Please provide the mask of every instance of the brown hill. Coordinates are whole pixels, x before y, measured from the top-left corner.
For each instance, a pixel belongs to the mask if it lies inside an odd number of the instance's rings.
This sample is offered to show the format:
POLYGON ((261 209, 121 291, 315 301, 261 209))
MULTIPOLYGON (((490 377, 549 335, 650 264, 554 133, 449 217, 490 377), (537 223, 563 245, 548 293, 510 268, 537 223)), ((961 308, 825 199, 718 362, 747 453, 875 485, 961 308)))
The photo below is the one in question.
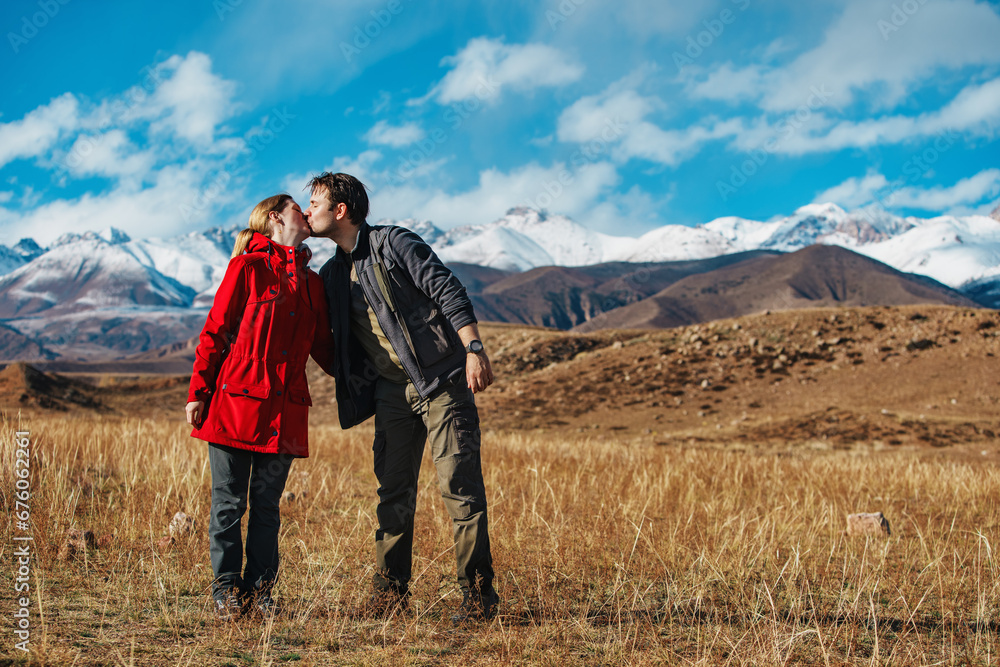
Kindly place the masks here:
POLYGON ((106 406, 98 399, 99 390, 90 384, 59 375, 44 373, 26 364, 18 362, 10 365, 0 371, 0 405, 7 407, 39 408, 47 410, 64 411, 77 408, 85 408, 97 411, 107 411, 106 406))
POLYGON ((52 361, 31 363, 34 367, 47 372, 93 375, 108 374, 141 376, 146 375, 181 375, 190 373, 193 364, 198 336, 119 359, 89 361, 83 360, 77 361, 61 358, 52 361))
POLYGON ((668 330, 644 331, 604 331, 582 335, 538 331, 527 334, 492 332, 498 383, 479 397, 484 423, 491 428, 565 430, 589 433, 598 440, 666 445, 715 444, 740 447, 803 445, 819 448, 923 446, 949 448, 983 461, 980 451, 986 443, 996 460, 1000 419, 995 408, 1000 401, 1000 315, 996 311, 938 306, 901 307, 808 309, 757 315, 668 330))
POLYGON ((26 359, 30 360, 43 359, 56 359, 57 354, 29 336, 23 334, 15 329, 0 323, 0 351, 3 360, 17 360, 26 359))
POLYGON ((513 274, 515 272, 459 262, 452 262, 447 265, 460 280, 470 294, 479 293, 489 286, 513 274))
POLYGON ((691 275, 712 272, 753 257, 770 256, 776 254, 769 251, 753 251, 700 260, 648 263, 615 262, 581 267, 542 267, 510 275, 490 283, 480 290, 468 289, 478 316, 483 320, 568 329, 625 305, 638 302, 691 275))
POLYGON ((765 311, 834 306, 902 305, 924 303, 977 307, 976 303, 957 292, 929 278, 901 272, 877 261, 841 247, 817 245, 790 254, 758 256, 706 273, 686 277, 644 300, 600 315, 575 327, 575 331, 584 332, 610 328, 659 328, 672 327, 765 311))
POLYGON ((40 370, 22 362, 16 362, 0 371, 0 409, 13 409, 40 410, 73 413, 83 411, 126 416, 182 418, 190 375, 134 375, 104 374, 94 371, 69 376, 40 370))

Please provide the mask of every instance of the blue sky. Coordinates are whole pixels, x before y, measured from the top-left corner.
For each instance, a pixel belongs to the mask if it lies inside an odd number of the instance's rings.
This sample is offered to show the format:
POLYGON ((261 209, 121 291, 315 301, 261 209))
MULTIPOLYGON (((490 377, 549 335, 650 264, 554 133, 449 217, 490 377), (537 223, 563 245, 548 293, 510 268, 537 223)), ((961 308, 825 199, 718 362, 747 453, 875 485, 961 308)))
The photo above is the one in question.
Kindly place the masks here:
POLYGON ((119 227, 134 237, 163 236, 243 221, 257 200, 286 189, 304 203, 306 178, 324 169, 353 172, 371 187, 372 219, 417 217, 444 227, 491 222, 519 204, 565 214, 597 231, 634 236, 668 223, 698 224, 726 214, 766 220, 815 201, 833 201, 848 209, 873 206, 911 215, 988 213, 1000 199, 1000 4, 970 0, 849 0, 807 3, 778 0, 713 0, 702 2, 567 0, 476 3, 449 1, 184 0, 168 3, 65 0, 6 1, 0 9, 0 84, 0 241, 9 244, 27 235, 47 244, 63 233, 119 227))

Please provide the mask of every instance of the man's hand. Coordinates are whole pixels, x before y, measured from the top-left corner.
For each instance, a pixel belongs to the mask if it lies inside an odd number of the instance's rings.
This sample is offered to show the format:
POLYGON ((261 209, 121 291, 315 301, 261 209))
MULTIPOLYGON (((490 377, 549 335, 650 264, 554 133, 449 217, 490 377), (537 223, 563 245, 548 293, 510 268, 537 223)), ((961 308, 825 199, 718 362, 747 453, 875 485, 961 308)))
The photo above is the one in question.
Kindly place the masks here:
MULTIPOLYGON (((485 350, 475 353, 467 353, 466 371, 467 383, 474 394, 484 390, 493 383, 494 377, 491 365, 485 350)), ((474 340, 479 340, 480 336, 477 324, 471 324, 463 327, 457 331, 464 347, 468 345, 474 340)))
POLYGON ((185 408, 187 423, 195 427, 199 427, 204 416, 205 401, 195 401, 187 403, 186 408, 185 408))
POLYGON ((493 383, 494 377, 489 359, 485 351, 477 353, 467 353, 466 373, 468 387, 475 393, 483 391, 493 383))

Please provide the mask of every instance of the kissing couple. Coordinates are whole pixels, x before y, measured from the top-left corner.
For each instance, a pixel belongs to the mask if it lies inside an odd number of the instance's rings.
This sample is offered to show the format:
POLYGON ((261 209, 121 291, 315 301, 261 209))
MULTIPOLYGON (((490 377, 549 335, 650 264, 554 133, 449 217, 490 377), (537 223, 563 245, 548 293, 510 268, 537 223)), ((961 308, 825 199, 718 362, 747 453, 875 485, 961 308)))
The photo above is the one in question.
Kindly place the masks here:
POLYGON ((247 227, 238 233, 231 259, 199 338, 185 413, 194 437, 206 441, 213 482, 209 534, 214 609, 219 620, 231 621, 252 613, 271 619, 282 611, 272 592, 279 575, 279 503, 293 459, 308 457, 308 410, 311 402, 305 369, 309 355, 334 379, 341 428, 353 428, 374 416, 373 462, 378 491, 375 569, 370 594, 361 611, 365 616, 383 618, 408 608, 418 476, 425 442, 429 442, 442 497, 453 524, 457 577, 464 599, 451 620, 459 624, 493 619, 498 607, 488 529, 487 504, 480 457, 481 434, 474 396, 495 380, 466 288, 417 234, 399 226, 368 225, 369 201, 365 186, 350 174, 324 172, 309 181, 310 203, 305 213, 289 194, 279 194, 263 200, 252 210, 247 227), (307 266, 312 252, 302 242, 311 236, 330 238, 338 246, 335 254, 317 273, 307 266), (249 508, 244 551, 240 521, 249 508))

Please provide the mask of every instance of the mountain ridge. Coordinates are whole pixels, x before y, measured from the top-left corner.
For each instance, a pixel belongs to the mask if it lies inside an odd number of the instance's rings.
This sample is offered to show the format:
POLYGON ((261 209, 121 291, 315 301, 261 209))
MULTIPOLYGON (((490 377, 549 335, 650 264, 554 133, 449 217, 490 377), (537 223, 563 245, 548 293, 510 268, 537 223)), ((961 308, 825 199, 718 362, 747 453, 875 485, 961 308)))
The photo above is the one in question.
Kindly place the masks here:
MULTIPOLYGON (((884 212, 846 211, 833 203, 803 205, 791 215, 763 222, 728 215, 695 227, 667 225, 635 238, 613 236, 591 231, 567 217, 519 206, 491 224, 462 226, 443 231, 428 221, 409 219, 397 223, 420 233, 464 281, 480 318, 568 329, 579 326, 615 326, 616 317, 630 320, 637 311, 647 313, 636 321, 693 322, 714 309, 682 304, 671 295, 636 306, 692 273, 710 272, 740 261, 742 253, 789 253, 812 247, 842 247, 908 273, 922 274, 960 291, 980 305, 1000 306, 1000 223, 987 216, 904 218, 884 212)), ((117 229, 63 235, 47 249, 26 238, 11 248, 0 246, 0 273, 11 263, 19 265, 0 277, 0 320, 8 330, 0 359, 37 350, 38 355, 80 359, 137 354, 196 335, 224 274, 239 225, 191 232, 171 238, 132 239, 117 229)), ((336 251, 332 241, 310 238, 316 270, 336 251)), ((728 309, 714 310, 721 316, 747 311, 730 303, 728 309)), ((936 303, 960 302, 935 292, 936 303)), ((797 303, 793 292, 783 297, 797 303)))

